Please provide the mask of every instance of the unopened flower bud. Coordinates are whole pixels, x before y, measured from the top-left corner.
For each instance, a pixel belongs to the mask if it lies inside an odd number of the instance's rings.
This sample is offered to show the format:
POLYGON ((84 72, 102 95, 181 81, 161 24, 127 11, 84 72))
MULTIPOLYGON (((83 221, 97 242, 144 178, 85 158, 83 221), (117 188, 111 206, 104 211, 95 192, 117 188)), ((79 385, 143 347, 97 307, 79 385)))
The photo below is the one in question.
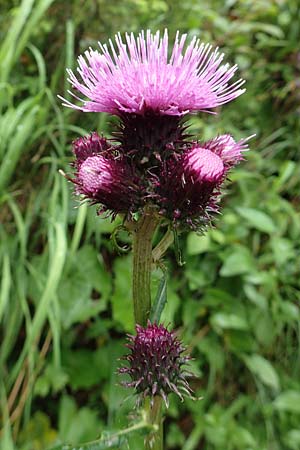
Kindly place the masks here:
POLYGON ((242 159, 242 152, 248 149, 245 141, 235 142, 233 138, 229 135, 223 135, 205 143, 195 143, 185 149, 180 158, 176 157, 170 159, 165 165, 158 186, 159 198, 162 204, 162 210, 167 211, 166 215, 176 224, 184 227, 188 227, 201 230, 210 220, 211 214, 217 212, 221 186, 226 177, 227 172, 242 159))
POLYGON ((186 380, 186 376, 190 373, 183 369, 190 357, 182 355, 185 349, 173 332, 169 332, 163 325, 151 324, 149 321, 145 328, 137 324, 136 329, 137 334, 134 336, 129 336, 129 344, 126 346, 130 349, 131 353, 125 357, 130 366, 121 368, 118 372, 128 374, 132 381, 122 383, 128 387, 133 387, 138 394, 144 398, 150 396, 152 403, 155 396, 161 396, 168 407, 168 394, 174 391, 182 400, 182 394, 186 394, 191 397, 191 390, 186 380))
POLYGON ((79 139, 73 143, 73 151, 76 157, 75 166, 77 170, 73 181, 76 185, 76 192, 83 195, 93 203, 102 205, 101 211, 111 211, 113 215, 120 213, 128 213, 134 210, 137 205, 138 198, 137 191, 137 186, 134 174, 126 158, 121 152, 119 148, 110 147, 105 139, 94 133, 91 136, 79 139))

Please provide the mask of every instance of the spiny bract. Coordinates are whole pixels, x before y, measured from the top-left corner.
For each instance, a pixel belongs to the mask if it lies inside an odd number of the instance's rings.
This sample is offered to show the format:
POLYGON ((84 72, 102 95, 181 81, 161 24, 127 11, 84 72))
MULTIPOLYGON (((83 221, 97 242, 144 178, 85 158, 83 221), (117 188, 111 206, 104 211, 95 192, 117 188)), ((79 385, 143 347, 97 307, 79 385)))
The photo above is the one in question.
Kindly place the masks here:
POLYGON ((136 336, 129 336, 129 343, 127 346, 131 353, 124 358, 128 361, 129 366, 119 369, 119 373, 124 373, 130 375, 131 381, 122 383, 126 386, 134 388, 137 394, 144 398, 149 396, 153 402, 154 396, 161 396, 168 407, 168 394, 172 392, 176 393, 182 400, 182 394, 186 394, 191 397, 191 390, 186 380, 186 376, 190 374, 183 367, 191 358, 183 355, 185 349, 174 333, 169 331, 162 325, 153 324, 149 322, 146 327, 136 326, 136 336))

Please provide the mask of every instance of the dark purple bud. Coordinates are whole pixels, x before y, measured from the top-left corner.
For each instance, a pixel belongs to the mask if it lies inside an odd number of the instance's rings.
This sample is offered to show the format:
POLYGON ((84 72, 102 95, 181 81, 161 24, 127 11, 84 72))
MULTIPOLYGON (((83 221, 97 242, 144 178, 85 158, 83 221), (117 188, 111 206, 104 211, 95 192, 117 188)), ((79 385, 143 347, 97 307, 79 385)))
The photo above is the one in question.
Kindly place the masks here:
POLYGON ((245 141, 235 142, 230 135, 223 135, 205 143, 199 143, 195 142, 191 146, 187 146, 180 158, 176 155, 168 160, 163 169, 158 190, 163 209, 167 210, 167 216, 177 225, 190 227, 195 229, 203 227, 210 219, 211 213, 217 212, 221 186, 226 177, 227 172, 242 159, 242 151, 248 150, 245 141))
POLYGON ((135 388, 136 393, 143 397, 149 396, 153 402, 154 396, 161 396, 168 407, 168 394, 172 392, 176 393, 183 400, 182 394, 191 395, 191 390, 186 380, 188 373, 183 368, 187 363, 190 358, 182 353, 186 350, 173 332, 169 332, 163 325, 151 324, 149 321, 146 327, 136 326, 136 336, 129 336, 129 343, 127 346, 131 353, 125 357, 129 365, 120 369, 118 372, 128 374, 132 381, 122 383, 126 386, 135 388))
POLYGON ((93 204, 99 204, 102 206, 100 211, 111 211, 113 215, 120 213, 128 214, 137 208, 138 196, 137 180, 127 159, 122 153, 120 148, 109 146, 106 140, 100 137, 96 132, 87 137, 76 140, 73 144, 73 151, 76 157, 75 166, 77 170, 75 174, 75 179, 71 180, 76 184, 76 193, 84 195, 93 204))

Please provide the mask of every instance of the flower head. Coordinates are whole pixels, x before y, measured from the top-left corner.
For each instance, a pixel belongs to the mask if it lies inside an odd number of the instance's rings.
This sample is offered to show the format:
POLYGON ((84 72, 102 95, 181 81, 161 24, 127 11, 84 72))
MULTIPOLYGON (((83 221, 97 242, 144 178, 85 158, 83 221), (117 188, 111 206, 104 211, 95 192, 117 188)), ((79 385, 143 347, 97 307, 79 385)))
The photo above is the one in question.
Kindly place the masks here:
POLYGON ((161 213, 171 219, 175 225, 200 229, 208 223, 211 219, 211 214, 217 212, 221 186, 224 181, 229 170, 242 159, 242 152, 248 149, 245 139, 236 143, 230 135, 223 135, 204 143, 194 143, 186 148, 184 152, 178 157, 168 160, 164 166, 157 188, 159 194, 159 198, 158 202, 162 205, 162 209, 161 213))
POLYGON ((190 358, 187 356, 183 356, 184 348, 173 332, 169 332, 163 325, 151 324, 149 321, 146 327, 136 326, 136 336, 129 336, 129 344, 126 346, 130 349, 131 353, 125 357, 130 366, 121 368, 118 372, 128 374, 131 378, 131 382, 122 383, 129 387, 134 387, 137 393, 144 397, 149 396, 152 400, 156 396, 162 396, 167 406, 168 404, 167 394, 174 392, 182 398, 182 392, 191 395, 191 390, 185 378, 189 373, 182 368, 187 363, 190 358))
POLYGON ((92 133, 92 135, 84 138, 80 138, 73 143, 73 151, 76 157, 75 165, 76 169, 75 178, 72 180, 76 186, 76 193, 84 195, 93 204, 100 204, 101 208, 100 212, 109 211, 115 215, 118 213, 128 213, 137 208, 138 194, 138 189, 133 171, 127 159, 121 152, 120 148, 111 147, 105 139, 100 137, 97 133, 92 133))
POLYGON ((219 53, 218 49, 213 50, 211 45, 202 43, 194 37, 186 46, 187 35, 177 33, 171 54, 168 54, 168 33, 166 29, 162 37, 158 31, 154 34, 147 30, 136 37, 132 34, 126 34, 124 42, 120 34, 115 36, 115 44, 110 40, 108 46, 99 43, 100 51, 91 48, 78 58, 77 77, 72 70, 68 69, 69 81, 74 88, 86 98, 80 98, 72 92, 69 93, 84 104, 78 106, 64 99, 64 105, 84 111, 93 112, 106 112, 111 114, 120 115, 126 113, 142 115, 148 111, 161 115, 171 115, 180 116, 190 112, 210 110, 234 99, 245 91, 241 87, 244 81, 240 79, 230 83, 237 69, 236 65, 231 67, 227 64, 223 64, 223 54, 219 53))

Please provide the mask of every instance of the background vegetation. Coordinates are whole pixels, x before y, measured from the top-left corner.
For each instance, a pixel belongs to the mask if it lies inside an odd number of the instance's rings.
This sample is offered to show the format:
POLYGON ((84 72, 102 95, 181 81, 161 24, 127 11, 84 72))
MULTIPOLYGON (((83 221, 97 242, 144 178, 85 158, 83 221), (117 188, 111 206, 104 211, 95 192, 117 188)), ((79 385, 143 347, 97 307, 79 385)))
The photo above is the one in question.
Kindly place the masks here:
MULTIPOLYGON (((123 347, 125 333, 133 331, 129 280, 131 255, 117 253, 110 239, 114 224, 96 217, 94 208, 79 207, 71 188, 57 170, 67 170, 71 157, 70 144, 73 139, 94 130, 110 135, 111 120, 103 114, 80 113, 61 107, 56 94, 68 95, 65 68, 75 66, 75 55, 121 31, 169 28, 172 36, 178 29, 221 47, 229 61, 239 65, 241 74, 247 81, 247 93, 231 104, 223 107, 218 116, 198 115, 191 118, 193 132, 205 139, 229 131, 238 139, 256 133, 246 160, 234 173, 215 228, 202 238, 191 232, 181 240, 182 255, 186 264, 179 267, 171 249, 165 261, 169 269, 169 291, 164 320, 176 327, 195 358, 193 366, 199 377, 192 380, 193 388, 202 401, 181 403, 173 396, 166 420, 166 448, 176 450, 300 450, 300 352, 299 291, 300 203, 299 199, 300 91, 300 5, 298 0, 215 0, 208 2, 201 0, 87 0, 1 0, 0 11, 0 152, 2 163, 0 170, 0 255, 1 261, 0 318, 1 322, 0 385, 2 424, 0 447, 4 450, 44 450, 60 442, 76 443, 95 438, 104 430, 124 427, 134 400, 120 387, 115 373, 123 347)), ((140 437, 135 435, 128 444, 118 444, 115 448, 140 450, 140 437)), ((125 245, 129 237, 120 235, 120 243, 125 245)))

